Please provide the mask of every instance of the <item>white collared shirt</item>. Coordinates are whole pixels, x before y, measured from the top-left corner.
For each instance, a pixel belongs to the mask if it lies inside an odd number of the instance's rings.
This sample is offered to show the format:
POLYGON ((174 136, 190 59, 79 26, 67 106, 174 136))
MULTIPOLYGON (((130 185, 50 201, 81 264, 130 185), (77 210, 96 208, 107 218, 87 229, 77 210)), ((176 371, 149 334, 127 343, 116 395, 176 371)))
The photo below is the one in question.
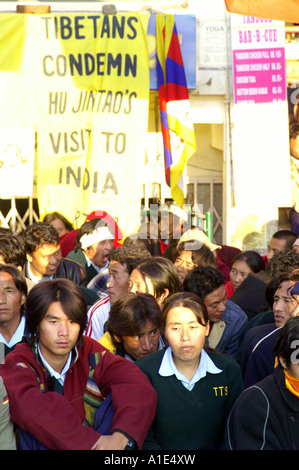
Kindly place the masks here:
POLYGON ((190 381, 179 371, 177 369, 174 363, 172 356, 172 351, 170 347, 168 347, 165 352, 158 372, 161 376, 166 376, 175 375, 178 380, 190 391, 191 391, 196 383, 201 379, 206 376, 207 372, 214 374, 222 373, 221 369, 217 368, 205 350, 201 351, 200 361, 197 369, 190 381))
POLYGON ((25 325, 25 318, 26 317, 22 316, 19 324, 16 330, 12 336, 9 342, 7 342, 2 334, 0 332, 0 342, 4 343, 7 347, 11 348, 21 341, 24 335, 25 325))
POLYGON ((40 282, 41 281, 47 280, 51 280, 54 279, 54 275, 48 276, 44 276, 40 277, 36 276, 33 274, 31 268, 29 260, 28 262, 28 271, 29 279, 30 279, 36 284, 40 282))
POLYGON ((38 351, 41 359, 44 365, 49 372, 51 376, 58 380, 62 386, 64 385, 65 377, 70 367, 71 363, 72 355, 72 351, 70 351, 68 358, 65 365, 63 369, 60 373, 54 370, 50 365, 44 358, 41 353, 40 348, 38 343, 38 351))
POLYGON ((104 267, 100 267, 94 264, 87 256, 83 250, 82 250, 86 259, 87 264, 88 268, 89 266, 93 266, 95 270, 96 270, 98 274, 99 273, 103 271, 107 268, 109 264, 109 259, 107 262, 105 266, 104 267))

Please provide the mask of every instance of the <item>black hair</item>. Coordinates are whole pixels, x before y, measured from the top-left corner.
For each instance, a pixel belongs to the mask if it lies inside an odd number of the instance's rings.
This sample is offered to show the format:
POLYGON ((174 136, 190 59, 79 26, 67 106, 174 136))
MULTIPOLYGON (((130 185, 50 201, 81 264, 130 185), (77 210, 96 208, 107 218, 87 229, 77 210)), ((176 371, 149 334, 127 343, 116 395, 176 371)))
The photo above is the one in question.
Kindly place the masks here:
POLYGON ((108 227, 113 234, 114 234, 114 230, 108 222, 103 219, 95 217, 89 220, 85 221, 79 229, 76 238, 76 245, 74 249, 76 251, 81 248, 81 244, 80 240, 84 234, 91 234, 96 228, 103 227, 108 227))
POLYGON ((276 232, 271 237, 280 240, 285 240, 286 242, 285 249, 291 249, 293 245, 293 244, 297 238, 297 236, 294 232, 284 229, 286 230, 280 230, 276 232))
POLYGON ((185 292, 191 292, 196 294, 203 300, 209 294, 221 286, 224 285, 225 279, 224 275, 217 269, 213 267, 209 266, 198 266, 188 273, 183 282, 183 287, 185 292))
POLYGON ((189 292, 179 292, 168 298, 163 305, 161 323, 161 331, 164 332, 169 311, 177 307, 184 307, 189 309, 193 312, 197 319, 198 323, 204 326, 208 324, 209 319, 207 310, 205 305, 202 299, 197 295, 193 293, 189 292))
POLYGON ((156 298, 159 298, 165 291, 167 288, 169 292, 169 296, 179 291, 180 289, 180 283, 177 272, 172 262, 166 258, 157 256, 140 261, 133 267, 138 271, 145 281, 146 276, 151 280, 156 298))
MULTIPOLYGON (((23 294, 27 297, 28 291, 28 289, 26 279, 22 272, 14 265, 10 264, 0 264, 0 272, 4 272, 8 274, 13 278, 16 288, 23 294)), ((25 310, 24 304, 23 304, 20 311, 21 315, 23 315, 25 310)))
POLYGON ((54 212, 48 213, 44 216, 43 221, 44 223, 48 223, 49 224, 55 220, 56 219, 58 219, 62 221, 66 229, 66 230, 71 231, 75 230, 71 222, 64 216, 60 213, 55 211, 54 212))
POLYGON ((3 260, 6 264, 11 264, 18 267, 19 266, 23 268, 26 262, 26 248, 25 243, 23 239, 20 234, 14 233, 0 233, 0 255, 2 256, 3 260))
POLYGON ((253 273, 257 273, 263 270, 265 270, 265 264, 263 259, 261 255, 257 252, 253 250, 246 250, 246 251, 239 253, 233 258, 232 263, 233 264, 237 261, 241 261, 241 260, 245 261, 248 266, 253 273))
POLYGON ((299 364, 299 317, 291 317, 287 321, 282 328, 280 333, 275 342, 274 350, 276 357, 280 357, 284 360, 288 369, 292 364, 299 364))
POLYGON ((41 222, 37 222, 30 225, 21 233, 21 235, 25 243, 26 251, 27 253, 32 254, 41 247, 45 245, 52 245, 59 246, 60 238, 58 233, 54 227, 50 224, 45 223, 41 222))
POLYGON ((161 316, 161 310, 155 298, 151 294, 141 293, 129 293, 124 295, 111 306, 109 317, 106 324, 106 329, 109 333, 114 346, 120 349, 123 354, 125 352, 121 338, 124 336, 136 336, 145 325, 147 320, 149 320, 158 328, 160 328, 161 316), (119 340, 119 341, 114 337, 116 336, 119 340))
POLYGON ((178 256, 184 251, 191 251, 191 258, 193 262, 197 266, 210 266, 217 267, 217 259, 215 255, 208 246, 201 242, 197 240, 189 240, 187 241, 179 242, 177 249, 178 256))
POLYGON ((0 264, 0 272, 5 272, 9 274, 13 277, 15 285, 19 291, 27 296, 28 290, 26 279, 24 275, 15 265, 9 264, 0 264))
POLYGON ((276 253, 271 259, 268 264, 266 268, 266 273, 270 275, 270 276, 274 278, 278 276, 283 273, 286 273, 299 268, 299 253, 292 249, 288 249, 281 252, 276 253))
POLYGON ((277 289, 281 286, 282 283, 286 281, 290 281, 299 282, 299 269, 293 271, 282 273, 269 281, 266 287, 265 292, 265 297, 270 307, 273 308, 274 298, 275 293, 277 289))
POLYGON ((151 253, 142 245, 136 244, 130 244, 126 245, 122 245, 114 249, 110 255, 110 261, 116 261, 123 265, 126 269, 126 271, 130 274, 136 263, 144 259, 151 258, 151 253))
POLYGON ((87 321, 87 305, 83 294, 80 288, 75 283, 68 279, 59 278, 59 279, 44 281, 37 284, 31 289, 27 298, 25 309, 26 309, 26 327, 25 329, 27 342, 33 343, 36 337, 38 338, 38 329, 39 325, 45 316, 51 304, 55 302, 59 302, 65 314, 72 320, 80 325, 80 330, 77 342, 77 346, 81 345, 83 341, 83 333, 86 327, 87 321))

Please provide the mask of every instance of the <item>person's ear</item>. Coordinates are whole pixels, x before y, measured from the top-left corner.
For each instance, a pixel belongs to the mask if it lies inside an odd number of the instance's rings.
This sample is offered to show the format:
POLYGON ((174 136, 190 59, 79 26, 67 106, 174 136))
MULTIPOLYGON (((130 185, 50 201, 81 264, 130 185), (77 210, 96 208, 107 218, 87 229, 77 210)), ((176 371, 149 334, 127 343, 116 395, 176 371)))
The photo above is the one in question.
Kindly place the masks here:
POLYGON ((169 289, 165 288, 164 291, 157 300, 157 301, 159 304, 161 306, 165 300, 169 295, 169 289))
POLYGON ((32 261, 32 256, 28 253, 26 253, 26 258, 29 263, 33 262, 32 261))
POLYGON ((24 304, 26 300, 26 295, 23 293, 22 292, 21 299, 21 305, 25 305, 24 304))
POLYGON ((287 365, 286 362, 283 357, 279 356, 279 357, 278 359, 281 365, 284 369, 287 369, 287 365))

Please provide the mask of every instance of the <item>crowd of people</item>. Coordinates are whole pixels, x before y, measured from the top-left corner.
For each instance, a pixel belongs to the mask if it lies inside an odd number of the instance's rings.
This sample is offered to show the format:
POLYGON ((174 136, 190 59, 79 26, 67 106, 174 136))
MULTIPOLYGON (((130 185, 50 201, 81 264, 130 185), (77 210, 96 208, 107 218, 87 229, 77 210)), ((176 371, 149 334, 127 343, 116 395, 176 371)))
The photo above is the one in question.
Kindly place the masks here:
POLYGON ((58 212, 47 214, 43 221, 34 223, 18 234, 7 227, 0 229, 0 449, 61 450, 255 450, 263 449, 280 450, 299 449, 299 259, 297 235, 289 230, 280 230, 271 236, 266 254, 211 242, 203 230, 192 226, 184 230, 183 218, 174 204, 160 209, 155 220, 141 225, 139 231, 125 238, 114 220, 104 211, 93 211, 79 229, 74 229, 67 219, 58 212))

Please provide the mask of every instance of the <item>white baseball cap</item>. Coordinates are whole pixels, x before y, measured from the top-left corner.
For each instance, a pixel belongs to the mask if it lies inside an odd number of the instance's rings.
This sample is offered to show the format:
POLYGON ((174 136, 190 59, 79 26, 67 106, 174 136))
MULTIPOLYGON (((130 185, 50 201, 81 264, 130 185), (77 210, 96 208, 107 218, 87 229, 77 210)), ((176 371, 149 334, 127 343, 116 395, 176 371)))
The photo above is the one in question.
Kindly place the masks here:
POLYGON ((180 242, 185 242, 195 240, 200 242, 204 244, 212 251, 216 250, 217 249, 221 249, 222 247, 211 242, 208 237, 201 229, 197 228, 192 228, 194 229, 189 229, 184 232, 181 237, 178 244, 182 243, 180 242))

